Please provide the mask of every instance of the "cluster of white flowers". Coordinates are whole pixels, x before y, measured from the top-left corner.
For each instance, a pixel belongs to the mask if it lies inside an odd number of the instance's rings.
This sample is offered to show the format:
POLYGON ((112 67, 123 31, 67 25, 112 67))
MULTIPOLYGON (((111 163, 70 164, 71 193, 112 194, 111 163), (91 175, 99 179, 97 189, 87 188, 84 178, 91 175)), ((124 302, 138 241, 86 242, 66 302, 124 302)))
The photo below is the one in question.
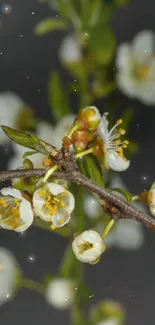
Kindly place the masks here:
POLYGON ((43 220, 52 224, 51 227, 53 229, 64 226, 70 219, 70 214, 72 213, 75 204, 73 195, 62 186, 54 183, 48 183, 42 188, 38 189, 34 192, 33 197, 32 204, 30 203, 28 198, 18 190, 10 187, 1 190, 0 203, 0 227, 10 230, 14 230, 18 232, 22 232, 29 228, 33 222, 34 216, 40 217, 43 220))

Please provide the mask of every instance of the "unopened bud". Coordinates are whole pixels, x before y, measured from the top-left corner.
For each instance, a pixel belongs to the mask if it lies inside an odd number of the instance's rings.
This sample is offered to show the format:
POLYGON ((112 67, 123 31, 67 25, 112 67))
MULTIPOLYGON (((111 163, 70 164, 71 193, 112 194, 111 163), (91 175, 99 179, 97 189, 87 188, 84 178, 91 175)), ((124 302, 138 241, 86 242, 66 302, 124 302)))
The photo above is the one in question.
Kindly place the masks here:
POLYGON ((76 131, 73 136, 72 141, 73 139, 73 144, 76 151, 79 152, 84 150, 87 149, 89 143, 90 144, 94 138, 94 132, 86 131, 76 131))
POLYGON ((79 128, 79 130, 86 130, 93 131, 97 130, 99 124, 101 119, 101 116, 99 110, 94 106, 89 106, 81 110, 80 113, 76 120, 75 119, 75 124, 77 124, 79 128))

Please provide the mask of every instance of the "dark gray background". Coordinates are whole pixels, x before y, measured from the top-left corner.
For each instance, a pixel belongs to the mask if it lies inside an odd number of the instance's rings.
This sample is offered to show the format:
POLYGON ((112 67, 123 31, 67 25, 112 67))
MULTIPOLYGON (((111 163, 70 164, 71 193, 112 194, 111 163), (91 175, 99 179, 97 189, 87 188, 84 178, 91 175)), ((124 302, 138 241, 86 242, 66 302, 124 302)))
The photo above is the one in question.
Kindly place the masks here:
MULTIPOLYGON (((57 58, 57 50, 64 33, 54 33, 41 38, 34 38, 33 29, 38 20, 52 13, 46 5, 41 5, 34 0, 13 0, 9 2, 14 7, 11 15, 3 18, 3 24, 0 30, 0 62, 0 91, 11 90, 18 94, 36 110, 38 116, 48 120, 50 116, 47 100, 47 81, 49 71, 56 67, 60 68, 57 58)), ((107 297, 117 299, 125 305, 128 315, 127 325, 154 325, 155 285, 155 234, 145 229, 145 244, 139 252, 126 253, 115 249, 109 251, 96 266, 86 268, 87 276, 87 282, 92 285, 95 296, 91 303, 107 297)), ((0 245, 8 248, 15 254, 27 277, 40 280, 44 273, 56 272, 67 242, 62 238, 41 230, 31 228, 22 239, 17 233, 2 231, 0 235, 0 245), (30 262, 29 255, 36 256, 35 262, 30 262)), ((133 158, 130 170, 123 173, 123 178, 133 192, 149 187, 154 179, 155 171, 155 107, 147 107, 136 101, 130 101, 122 95, 115 93, 114 99, 118 98, 122 101, 120 110, 129 107, 134 107, 135 115, 131 132, 132 136, 141 143, 140 152, 133 158)), ((0 323, 4 325, 30 324, 68 324, 68 317, 66 313, 59 312, 48 306, 42 297, 32 292, 24 290, 11 302, 0 309, 0 323)), ((131 40, 136 33, 143 29, 155 29, 155 7, 154 0, 132 0, 127 8, 118 10, 113 23, 118 41, 131 40)), ((4 168, 8 156, 1 147, 1 161, 4 168)), ((63 76, 67 78, 66 73, 61 69, 63 76)), ((99 108, 105 109, 100 103, 99 108)))

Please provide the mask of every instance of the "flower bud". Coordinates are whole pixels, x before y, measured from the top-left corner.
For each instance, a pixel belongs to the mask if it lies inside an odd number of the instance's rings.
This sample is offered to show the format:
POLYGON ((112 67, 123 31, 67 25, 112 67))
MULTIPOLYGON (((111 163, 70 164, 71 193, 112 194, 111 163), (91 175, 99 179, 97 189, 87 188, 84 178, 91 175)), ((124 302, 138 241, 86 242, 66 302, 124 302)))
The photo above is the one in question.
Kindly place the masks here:
POLYGON ((78 131, 74 132, 72 140, 73 140, 74 149, 79 152, 85 150, 88 146, 88 145, 94 138, 94 133, 89 131, 78 131))
POLYGON ((106 248, 101 236, 94 230, 87 230, 82 233, 75 238, 72 244, 72 248, 77 259, 81 261, 82 262, 92 264, 98 259, 105 250, 105 248, 106 248))
POLYGON ((73 304, 75 295, 74 286, 73 282, 71 280, 63 278, 56 278, 51 281, 48 284, 45 297, 46 297, 47 302, 54 307, 58 309, 65 309, 69 308, 73 304))
POLYGON ((155 183, 153 183, 151 189, 149 191, 145 191, 140 194, 139 197, 140 201, 144 203, 145 204, 149 205, 150 209, 151 212, 154 217, 155 215, 155 183))
POLYGON ((79 130, 86 130, 93 131, 97 130, 99 124, 101 119, 101 116, 99 110, 94 106, 88 106, 80 111, 79 115, 75 121, 75 124, 77 124, 79 128, 79 130))

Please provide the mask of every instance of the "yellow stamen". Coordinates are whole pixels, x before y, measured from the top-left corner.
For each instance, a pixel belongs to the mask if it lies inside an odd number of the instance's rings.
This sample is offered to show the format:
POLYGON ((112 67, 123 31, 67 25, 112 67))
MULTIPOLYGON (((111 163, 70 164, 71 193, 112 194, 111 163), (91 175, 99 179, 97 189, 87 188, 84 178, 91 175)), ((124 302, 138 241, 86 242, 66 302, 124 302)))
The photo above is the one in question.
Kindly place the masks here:
POLYGON ((56 229, 56 226, 55 225, 51 225, 51 229, 54 230, 56 229))
POLYGON ((119 131, 121 135, 125 135, 126 131, 127 130, 121 129, 119 129, 119 131))
POLYGON ((62 225, 66 222, 62 219, 60 221, 61 226, 62 225))
POLYGON ((94 247, 95 247, 92 243, 88 242, 83 242, 85 243, 80 243, 82 244, 78 245, 79 249, 79 253, 82 254, 86 251, 92 249, 94 247))
POLYGON ((149 72, 149 68, 147 66, 144 66, 140 67, 137 71, 138 78, 139 77, 143 79, 147 79, 149 72))
POLYGON ((124 120, 120 119, 116 121, 116 124, 119 125, 123 123, 123 121, 124 120))

